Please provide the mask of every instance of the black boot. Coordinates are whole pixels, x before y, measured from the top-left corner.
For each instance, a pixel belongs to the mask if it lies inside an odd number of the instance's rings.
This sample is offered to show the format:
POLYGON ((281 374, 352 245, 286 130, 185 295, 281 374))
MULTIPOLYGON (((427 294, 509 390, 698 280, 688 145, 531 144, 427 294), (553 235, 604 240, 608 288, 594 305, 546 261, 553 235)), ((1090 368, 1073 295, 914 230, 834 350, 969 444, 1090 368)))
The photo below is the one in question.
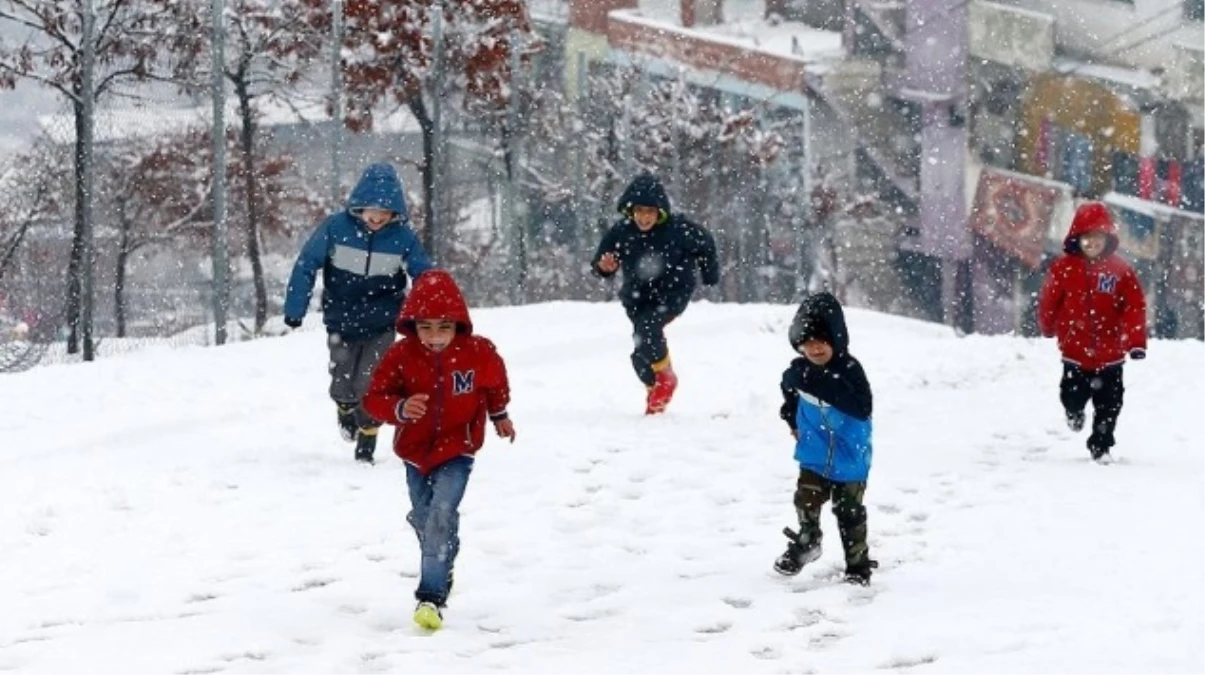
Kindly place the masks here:
POLYGON ((370 464, 374 464, 374 455, 379 427, 362 427, 358 429, 356 441, 355 456, 356 461, 363 462, 370 464))
POLYGON ((1066 419, 1069 429, 1074 432, 1078 432, 1083 429, 1085 422, 1085 414, 1083 410, 1078 411, 1066 411, 1066 419))
POLYGON ((795 576, 802 570, 804 566, 820 558, 822 553, 821 540, 819 536, 810 538, 801 543, 804 535, 796 533, 789 528, 784 528, 783 532, 787 537, 789 541, 786 551, 775 561, 774 566, 775 571, 786 576, 795 576))
POLYGON ((356 439, 358 428, 355 417, 356 405, 337 404, 337 418, 340 434, 344 441, 350 442, 356 439))
POLYGON ((878 566, 877 561, 871 560, 866 560, 865 562, 853 565, 847 565, 844 579, 846 583, 862 586, 869 586, 872 570, 878 566))

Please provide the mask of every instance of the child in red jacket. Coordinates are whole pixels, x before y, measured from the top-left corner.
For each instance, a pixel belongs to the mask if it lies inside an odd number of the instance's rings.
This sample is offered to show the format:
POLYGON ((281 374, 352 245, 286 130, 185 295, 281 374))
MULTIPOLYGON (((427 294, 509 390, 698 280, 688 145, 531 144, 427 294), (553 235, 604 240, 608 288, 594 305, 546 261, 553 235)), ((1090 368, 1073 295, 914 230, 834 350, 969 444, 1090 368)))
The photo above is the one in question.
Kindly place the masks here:
POLYGON ((459 548, 459 509, 476 454, 483 444, 487 416, 500 436, 515 441, 515 429, 505 410, 509 400, 509 386, 504 362, 488 339, 474 334, 465 299, 449 273, 434 269, 418 278, 404 305, 396 326, 403 339, 392 345, 379 362, 362 402, 364 409, 375 418, 396 426, 393 444, 395 453, 405 462, 412 509, 406 518, 418 535, 422 558, 414 621, 427 629, 438 629, 442 623, 442 611, 452 584, 452 571, 459 548))
POLYGON ((1088 202, 1078 208, 1064 243, 1065 254, 1054 261, 1042 288, 1038 310, 1039 328, 1045 337, 1057 336, 1064 364, 1060 393, 1068 425, 1075 432, 1084 427, 1086 403, 1091 400, 1094 407, 1093 426, 1087 445, 1093 459, 1106 463, 1112 460, 1110 450, 1115 443, 1114 432, 1123 401, 1122 369, 1127 353, 1132 360, 1145 358, 1147 328, 1145 298, 1138 278, 1132 266, 1115 253, 1119 242, 1114 224, 1106 207, 1098 202, 1088 202))

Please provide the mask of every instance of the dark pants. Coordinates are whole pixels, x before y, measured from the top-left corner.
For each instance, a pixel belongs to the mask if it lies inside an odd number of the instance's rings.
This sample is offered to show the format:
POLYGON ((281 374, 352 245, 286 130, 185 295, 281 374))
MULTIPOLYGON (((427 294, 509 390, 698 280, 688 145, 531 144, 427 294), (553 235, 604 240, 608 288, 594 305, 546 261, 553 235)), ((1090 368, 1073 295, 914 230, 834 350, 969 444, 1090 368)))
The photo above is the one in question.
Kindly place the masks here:
POLYGON ((671 303, 659 302, 649 302, 631 306, 625 305, 625 310, 629 319, 633 325, 634 350, 631 355, 631 362, 638 377, 647 386, 653 386, 655 379, 653 364, 660 362, 668 356, 668 347, 664 332, 664 328, 687 308, 688 299, 671 303))
POLYGON ((415 529, 421 549, 421 569, 419 585, 415 595, 418 600, 444 605, 449 591, 451 572, 458 554, 460 542, 458 535, 459 519, 459 506, 463 498, 474 461, 472 457, 459 457, 437 467, 425 476, 411 465, 406 465, 408 490, 412 508, 406 519, 415 529))
POLYGON ((331 377, 330 396, 340 407, 355 408, 357 425, 362 428, 376 428, 381 424, 364 411, 360 402, 368 387, 374 370, 384 353, 394 343, 395 335, 392 329, 378 335, 358 340, 345 340, 336 334, 327 335, 330 354, 329 370, 331 377))
POLYGON ((822 538, 820 524, 821 508, 830 498, 833 503, 833 512, 839 527, 847 568, 869 565, 867 534, 867 512, 862 500, 866 489, 866 482, 852 482, 842 483, 831 481, 811 471, 801 470, 794 499, 801 528, 800 543, 806 546, 812 541, 819 542, 822 538))
POLYGON ((1115 444, 1114 432, 1123 402, 1124 389, 1121 363, 1096 371, 1085 370, 1077 365, 1064 362, 1064 371, 1060 386, 1060 399, 1065 410, 1070 413, 1083 412, 1088 402, 1092 402, 1094 410, 1091 433, 1086 445, 1094 454, 1107 451, 1115 444))

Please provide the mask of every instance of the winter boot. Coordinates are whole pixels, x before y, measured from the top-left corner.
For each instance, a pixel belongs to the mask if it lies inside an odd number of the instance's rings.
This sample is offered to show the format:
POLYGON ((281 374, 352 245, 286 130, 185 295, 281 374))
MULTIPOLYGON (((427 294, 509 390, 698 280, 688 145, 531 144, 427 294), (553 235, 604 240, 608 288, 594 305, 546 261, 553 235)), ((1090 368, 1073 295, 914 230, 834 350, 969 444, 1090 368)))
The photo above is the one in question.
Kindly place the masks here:
POLYGON ((786 576, 795 576, 802 570, 804 566, 819 559, 822 553, 821 538, 816 536, 805 543, 800 543, 803 535, 795 532, 788 528, 784 528, 783 532, 787 537, 789 541, 786 551, 775 561, 774 566, 775 571, 786 576))
POLYGON ((424 628, 430 630, 438 630, 442 625, 442 614, 439 606, 432 602, 426 601, 420 601, 416 607, 413 619, 415 623, 424 628))
POLYGON ((1108 449, 1106 448, 1095 447, 1090 445, 1088 448, 1092 458, 1096 462, 1103 465, 1112 464, 1114 460, 1108 449))
POLYGON ((860 564, 847 566, 844 578, 845 582, 853 585, 866 586, 870 585, 870 580, 873 568, 877 567, 877 561, 869 560, 860 564))
POLYGON ((357 440, 355 450, 355 457, 356 461, 372 464, 374 463, 374 455, 379 427, 360 427, 357 433, 357 440))
POLYGON ((1066 411, 1066 419, 1069 429, 1074 432, 1078 432, 1083 429, 1085 422, 1085 413, 1082 411, 1066 411))
POLYGON ((678 384, 678 380, 667 357, 663 362, 664 366, 658 369, 655 365, 655 382, 648 392, 646 415, 658 414, 664 412, 671 400, 678 384))
POLYGON ((355 419, 355 405, 337 404, 337 418, 341 437, 345 441, 351 441, 356 440, 358 426, 355 419))

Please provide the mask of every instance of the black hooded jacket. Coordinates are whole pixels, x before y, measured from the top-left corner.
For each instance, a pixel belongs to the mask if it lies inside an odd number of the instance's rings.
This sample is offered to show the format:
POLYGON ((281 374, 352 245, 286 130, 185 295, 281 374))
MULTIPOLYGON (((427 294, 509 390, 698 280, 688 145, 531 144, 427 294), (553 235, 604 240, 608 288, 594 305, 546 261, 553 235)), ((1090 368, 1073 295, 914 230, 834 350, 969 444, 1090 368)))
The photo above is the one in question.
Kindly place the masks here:
POLYGON ((685 306, 696 288, 696 267, 705 285, 711 286, 719 283, 720 271, 714 240, 706 229, 671 211, 669 199, 660 180, 645 171, 632 180, 618 201, 618 210, 624 215, 604 236, 592 261, 592 269, 598 276, 606 278, 614 275, 599 270, 598 263, 605 254, 612 253, 618 258, 624 276, 619 298, 626 308, 654 303, 670 306, 685 306), (660 213, 658 222, 649 232, 642 232, 630 216, 634 206, 656 207, 660 213))
POLYGON ((779 414, 794 430, 799 393, 806 393, 857 419, 870 419, 872 412, 872 392, 862 366, 849 352, 849 338, 842 308, 838 300, 830 293, 822 292, 807 296, 798 309, 789 330, 788 337, 793 350, 797 352, 808 339, 819 339, 829 343, 833 349, 833 358, 824 366, 815 365, 805 357, 796 358, 783 374, 781 386, 784 402, 779 414))

